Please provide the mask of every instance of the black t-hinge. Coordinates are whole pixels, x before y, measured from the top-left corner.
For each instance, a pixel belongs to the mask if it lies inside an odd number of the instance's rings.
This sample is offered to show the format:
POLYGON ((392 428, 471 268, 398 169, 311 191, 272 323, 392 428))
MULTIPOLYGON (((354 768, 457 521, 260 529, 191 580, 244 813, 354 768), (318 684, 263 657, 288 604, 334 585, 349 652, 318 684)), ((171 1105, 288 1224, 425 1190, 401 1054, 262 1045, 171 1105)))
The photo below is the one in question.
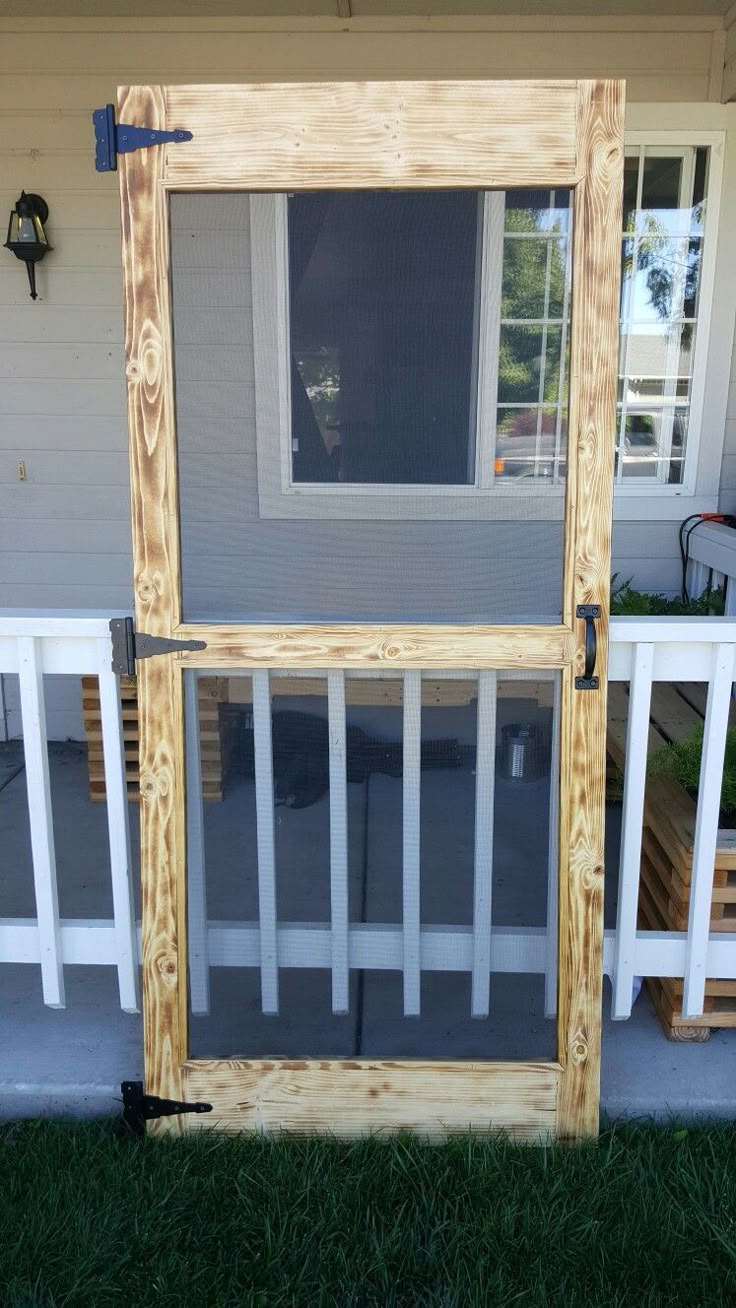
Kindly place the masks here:
POLYGON ((204 1102, 190 1102, 171 1100, 144 1093, 142 1081, 123 1081, 121 1085, 123 1105, 123 1121, 135 1134, 144 1134, 145 1122, 167 1116, 191 1113, 207 1113, 212 1111, 212 1104, 204 1102))
POLYGON ((95 167, 97 171, 113 171, 117 169, 117 155, 166 143, 173 143, 191 140, 193 133, 184 129, 162 130, 115 122, 115 108, 113 104, 108 104, 104 107, 93 111, 92 117, 95 133, 95 167))
POLYGON ((133 619, 129 617, 111 619, 109 625, 111 635, 112 653, 112 670, 119 675, 134 676, 136 662, 156 655, 183 650, 201 650, 206 648, 206 642, 199 640, 178 640, 135 632, 133 619))

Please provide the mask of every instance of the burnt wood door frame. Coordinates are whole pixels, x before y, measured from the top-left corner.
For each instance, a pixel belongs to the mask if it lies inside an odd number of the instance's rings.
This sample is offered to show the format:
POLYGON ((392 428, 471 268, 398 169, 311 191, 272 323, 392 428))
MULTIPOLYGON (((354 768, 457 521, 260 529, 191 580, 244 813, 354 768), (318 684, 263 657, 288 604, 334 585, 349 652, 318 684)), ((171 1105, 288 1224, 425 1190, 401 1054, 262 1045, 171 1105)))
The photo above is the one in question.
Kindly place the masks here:
POLYGON ((137 630, 156 636, 206 640, 207 649, 149 659, 139 667, 144 1030, 146 1091, 166 1098, 215 1100, 213 1117, 163 1118, 153 1130, 185 1130, 219 1121, 223 1129, 277 1126, 353 1133, 376 1125, 460 1129, 469 1125, 504 1127, 521 1136, 586 1137, 598 1131, 600 1057, 607 632, 616 393, 624 84, 614 81, 452 82, 121 87, 118 98, 118 120, 156 129, 187 128, 193 140, 120 156, 127 374, 137 630), (525 185, 574 188, 574 228, 570 402, 562 622, 547 626, 287 625, 190 624, 181 620, 177 476, 170 293, 168 191, 269 190, 364 187, 500 189, 525 185), (227 1062, 188 1060, 183 675, 184 668, 374 668, 383 662, 395 668, 558 668, 562 678, 557 1063, 529 1063, 227 1062), (585 622, 575 616, 579 604, 597 604, 599 692, 576 692, 573 683, 584 667, 585 622))

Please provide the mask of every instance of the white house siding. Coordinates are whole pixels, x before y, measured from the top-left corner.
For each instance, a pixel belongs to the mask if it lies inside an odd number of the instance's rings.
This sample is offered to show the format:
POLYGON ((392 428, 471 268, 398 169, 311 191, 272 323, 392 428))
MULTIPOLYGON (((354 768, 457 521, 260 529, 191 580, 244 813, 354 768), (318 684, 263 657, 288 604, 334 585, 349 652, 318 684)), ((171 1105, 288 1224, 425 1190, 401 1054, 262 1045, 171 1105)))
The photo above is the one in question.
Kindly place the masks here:
POLYGON ((728 29, 724 36, 724 69, 722 83, 722 100, 729 101, 736 99, 736 11, 732 6, 728 12, 727 19, 729 23, 728 29))
MULTIPOLYGON (((725 512, 736 512, 736 340, 734 346, 725 429, 720 488, 719 508, 725 512)), ((736 8, 731 8, 728 17, 730 25, 725 35, 724 48, 724 69, 722 85, 722 97, 724 101, 736 100, 736 8)), ((729 238, 733 240, 733 226, 729 238)))
MULTIPOLYGON (((0 24, 0 221, 23 189, 43 193, 50 206, 49 233, 55 250, 39 269, 41 301, 30 303, 23 268, 7 254, 0 261, 0 606, 119 609, 132 604, 126 426, 123 376, 119 209, 117 177, 95 173, 90 111, 114 97, 118 83, 227 82, 263 79, 614 76, 626 78, 629 102, 701 102, 720 100, 724 36, 715 19, 680 18, 669 21, 582 19, 564 21, 453 19, 429 20, 107 20, 3 20, 0 24), (25 463, 26 480, 18 480, 18 461, 25 463)), ((643 586, 672 589, 679 583, 675 523, 625 523, 614 532, 614 567, 643 586)), ((52 735, 79 735, 79 721, 67 687, 65 695, 51 700, 52 735)), ((724 459, 724 498, 736 483, 736 401, 731 406, 728 450, 724 459)), ((13 686, 6 687, 12 731, 13 686)))

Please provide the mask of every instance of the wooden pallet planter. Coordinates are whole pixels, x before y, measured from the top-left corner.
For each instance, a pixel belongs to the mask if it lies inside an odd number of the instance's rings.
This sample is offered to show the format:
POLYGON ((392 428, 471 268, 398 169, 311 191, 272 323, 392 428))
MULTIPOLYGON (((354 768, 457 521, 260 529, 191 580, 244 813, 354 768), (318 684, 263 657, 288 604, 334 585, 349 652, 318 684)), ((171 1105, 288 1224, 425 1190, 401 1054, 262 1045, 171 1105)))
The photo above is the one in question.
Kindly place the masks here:
MULTIPOLYGON (((203 797, 214 802, 222 799, 223 774, 227 769, 229 753, 237 737, 236 724, 232 716, 239 706, 252 703, 252 684, 249 676, 203 677, 198 680, 199 712, 203 797)), ((88 747, 90 799, 103 802, 106 794, 98 681, 96 677, 82 677, 83 718, 88 747)), ((120 682, 127 789, 129 802, 139 801, 139 748, 137 685, 135 677, 121 677, 120 682)), ((346 700, 349 705, 400 705, 402 701, 402 684, 400 680, 347 679, 346 700)), ((446 679, 423 682, 422 701, 425 706, 460 706, 468 704, 477 697, 477 682, 446 679)), ((270 681, 273 696, 326 696, 325 677, 295 678, 274 676, 270 681)), ((499 683, 499 694, 519 694, 521 689, 540 704, 551 706, 553 691, 552 682, 499 683)))
MULTIPOLYGON (((687 931, 697 804, 682 785, 666 777, 648 777, 645 794, 639 905, 640 929, 687 931)), ((696 1018, 682 1018, 682 981, 669 978, 649 978, 646 983, 667 1036, 679 1040, 706 1040, 711 1028, 736 1027, 736 981, 707 979, 703 1016, 696 1018)), ((695 725, 702 724, 705 711, 705 687, 693 684, 653 684, 648 751, 650 755, 668 742, 688 737, 695 725)), ((736 932, 736 830, 722 829, 718 834, 710 918, 710 932, 736 932)), ((613 683, 609 688, 609 715, 607 741, 609 757, 618 770, 624 771, 628 694, 623 686, 613 683)))
MULTIPOLYGON (((220 705, 227 695, 226 679, 208 677, 198 679, 199 722, 201 755, 202 790, 203 799, 213 802, 222 800, 223 774, 223 752, 220 718, 220 705)), ((82 699, 83 719, 88 749, 89 796, 92 801, 104 803, 106 795, 99 687, 97 677, 83 676, 82 681, 82 699)), ((120 686, 127 794, 129 802, 140 802, 139 741, 137 683, 135 677, 120 677, 120 686)))
MULTIPOLYGON (((384 706, 400 707, 403 703, 403 681, 399 678, 355 678, 348 675, 345 685, 345 697, 347 706, 384 706)), ((439 678, 435 680, 422 679, 422 707, 465 707, 478 698, 478 680, 439 678)), ((325 676, 295 677, 272 675, 270 679, 271 694, 275 697, 327 698, 327 684, 325 676)), ((497 688, 499 698, 509 697, 534 699, 540 707, 553 707, 554 686, 552 681, 513 681, 499 680, 497 688)), ((228 687, 227 701, 232 704, 252 704, 252 682, 250 677, 237 675, 226 679, 228 687)))

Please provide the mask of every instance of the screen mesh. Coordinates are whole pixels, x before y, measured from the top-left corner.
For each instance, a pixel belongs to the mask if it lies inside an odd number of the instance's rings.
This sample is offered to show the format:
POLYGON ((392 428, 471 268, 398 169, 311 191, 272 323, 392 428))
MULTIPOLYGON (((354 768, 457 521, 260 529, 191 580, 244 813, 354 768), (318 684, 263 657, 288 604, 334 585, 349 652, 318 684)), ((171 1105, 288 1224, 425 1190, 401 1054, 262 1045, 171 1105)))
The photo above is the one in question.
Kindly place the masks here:
POLYGON ((320 193, 303 195, 175 194, 171 195, 171 258, 184 618, 195 621, 552 621, 560 619, 569 348, 570 216, 568 192, 457 192, 320 193))
POLYGON ((473 192, 412 193, 407 191, 299 194, 288 199, 289 330, 291 361, 291 472, 294 482, 418 484, 472 484, 474 477, 474 434, 471 423, 471 371, 473 366, 476 252, 479 200, 473 192))
POLYGON ((556 945, 558 675, 410 673, 379 678, 339 672, 297 675, 279 672, 185 675, 188 801, 188 899, 190 959, 190 1053, 196 1057, 260 1054, 290 1056, 553 1057, 555 1049, 554 1009, 556 945), (219 761, 204 747, 213 730, 213 694, 218 705, 219 761))

